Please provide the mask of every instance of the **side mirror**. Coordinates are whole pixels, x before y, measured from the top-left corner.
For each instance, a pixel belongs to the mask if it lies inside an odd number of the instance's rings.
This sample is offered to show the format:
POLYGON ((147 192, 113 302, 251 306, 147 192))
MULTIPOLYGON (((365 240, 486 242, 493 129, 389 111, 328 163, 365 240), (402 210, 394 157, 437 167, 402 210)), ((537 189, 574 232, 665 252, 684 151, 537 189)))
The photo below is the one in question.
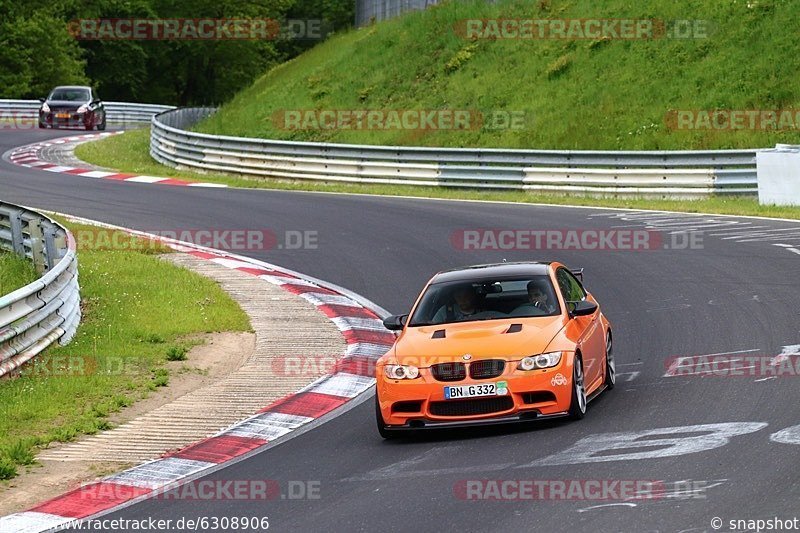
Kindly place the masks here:
POLYGON ((569 314, 574 317, 577 316, 585 316, 592 315, 598 309, 598 305, 590 301, 586 300, 582 300, 577 302, 568 302, 575 306, 569 314))
POLYGON ((41 98, 38 98, 38 100, 40 103, 44 103, 46 100, 47 99, 43 97, 39 97, 41 98))
POLYGON ((405 327, 408 316, 407 314, 403 315, 393 315, 388 317, 383 320, 383 324, 386 329, 394 331, 401 330, 405 327))

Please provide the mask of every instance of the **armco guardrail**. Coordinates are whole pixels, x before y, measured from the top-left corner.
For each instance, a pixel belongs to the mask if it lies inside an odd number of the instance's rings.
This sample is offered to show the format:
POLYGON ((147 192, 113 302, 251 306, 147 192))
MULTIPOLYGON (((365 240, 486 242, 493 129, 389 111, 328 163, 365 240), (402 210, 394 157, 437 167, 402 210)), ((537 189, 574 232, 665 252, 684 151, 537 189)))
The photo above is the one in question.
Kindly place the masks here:
MULTIPOLYGON (((104 102, 107 113, 107 121, 113 123, 149 123, 154 115, 175 108, 172 106, 118 102, 104 102)), ((0 118, 4 118, 17 120, 24 119, 38 119, 38 110, 41 104, 38 100, 0 100, 0 118)))
POLYGON ((419 147, 373 146, 268 140, 203 134, 187 130, 194 124, 214 112, 213 108, 182 108, 164 112, 152 117, 150 151, 152 158, 168 166, 205 171, 216 171, 250 176, 289 179, 519 190, 611 196, 615 195, 697 198, 713 194, 757 194, 755 150, 671 151, 580 151, 432 148, 419 147))
POLYGON ((32 283, 0 298, 0 377, 16 369, 56 341, 63 345, 69 342, 74 335, 81 317, 77 259, 74 239, 67 229, 53 220, 39 213, 16 205, 0 202, 0 248, 31 259, 42 276, 32 283))

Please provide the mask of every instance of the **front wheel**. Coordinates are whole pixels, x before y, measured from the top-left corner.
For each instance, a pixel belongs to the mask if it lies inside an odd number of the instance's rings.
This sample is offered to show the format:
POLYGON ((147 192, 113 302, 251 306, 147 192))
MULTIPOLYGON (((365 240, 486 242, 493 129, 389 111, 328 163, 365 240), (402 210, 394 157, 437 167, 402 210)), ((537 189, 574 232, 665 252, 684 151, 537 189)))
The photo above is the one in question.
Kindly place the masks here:
POLYGON ((585 415, 587 406, 587 402, 584 379, 584 375, 581 357, 576 354, 573 366, 572 393, 571 402, 569 412, 570 417, 576 420, 582 419, 585 415))
POLYGON ((375 402, 376 422, 379 434, 382 438, 387 439, 391 439, 395 437, 394 431, 388 429, 383 419, 378 398, 376 391, 375 398, 375 402))
POLYGON ((102 122, 96 126, 98 131, 102 131, 106 130, 106 117, 104 115, 102 122))
POLYGON ((613 352, 612 337, 610 329, 606 335, 606 363, 605 386, 609 390, 614 388, 616 381, 616 375, 615 360, 613 352))

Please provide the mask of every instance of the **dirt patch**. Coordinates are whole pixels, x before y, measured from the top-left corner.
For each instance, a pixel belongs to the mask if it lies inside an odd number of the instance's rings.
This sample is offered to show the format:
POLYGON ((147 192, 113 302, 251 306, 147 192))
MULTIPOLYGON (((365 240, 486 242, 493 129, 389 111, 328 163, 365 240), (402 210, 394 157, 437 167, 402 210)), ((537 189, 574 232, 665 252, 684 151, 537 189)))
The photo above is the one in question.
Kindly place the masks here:
MULTIPOLYGON (((169 362, 165 366, 170 369, 169 385, 158 389, 147 397, 110 416, 109 420, 115 425, 122 424, 167 404, 191 392, 216 382, 225 377, 242 366, 255 350, 255 334, 225 332, 204 335, 194 339, 204 342, 189 350, 186 361, 169 362)), ((29 467, 17 477, 0 485, 0 515, 23 511, 38 503, 57 496, 83 483, 131 467, 133 463, 104 461, 73 461, 41 460, 36 464, 29 467)), ((57 449, 64 444, 52 443, 47 450, 57 449)))

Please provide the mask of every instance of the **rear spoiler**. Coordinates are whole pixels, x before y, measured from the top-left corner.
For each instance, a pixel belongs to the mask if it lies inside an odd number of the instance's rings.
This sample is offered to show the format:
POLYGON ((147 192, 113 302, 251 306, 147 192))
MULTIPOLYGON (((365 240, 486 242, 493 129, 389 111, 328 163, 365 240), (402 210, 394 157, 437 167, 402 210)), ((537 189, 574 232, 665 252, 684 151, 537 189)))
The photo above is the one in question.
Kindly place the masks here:
POLYGON ((583 274, 584 268, 580 268, 578 269, 570 269, 571 273, 582 283, 583 283, 583 274))

